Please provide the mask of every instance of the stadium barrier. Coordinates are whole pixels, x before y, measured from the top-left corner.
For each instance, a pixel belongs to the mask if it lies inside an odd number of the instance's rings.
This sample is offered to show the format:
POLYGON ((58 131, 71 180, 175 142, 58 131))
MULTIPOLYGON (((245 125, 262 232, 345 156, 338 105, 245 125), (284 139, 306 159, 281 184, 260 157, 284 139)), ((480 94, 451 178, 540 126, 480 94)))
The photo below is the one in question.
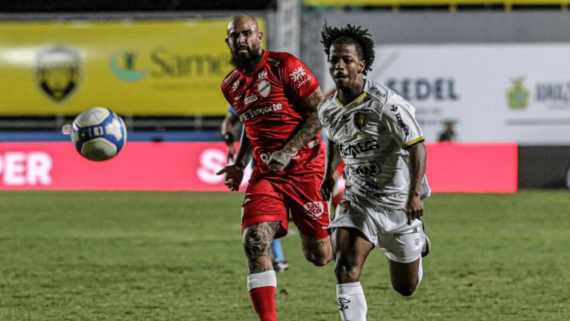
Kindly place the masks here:
MULTIPOLYGON (((226 145, 221 142, 130 142, 118 156, 106 162, 92 162, 81 157, 69 142, 13 142, 0 144, 0 190, 114 190, 137 191, 228 191, 223 182, 223 177, 214 174, 224 166, 226 157, 226 145)), ((479 144, 441 143, 427 143, 428 156, 427 175, 433 192, 492 193, 514 193, 517 189, 518 157, 518 146, 513 143, 483 143, 479 144)), ((241 187, 245 188, 252 170, 248 169, 241 187)))

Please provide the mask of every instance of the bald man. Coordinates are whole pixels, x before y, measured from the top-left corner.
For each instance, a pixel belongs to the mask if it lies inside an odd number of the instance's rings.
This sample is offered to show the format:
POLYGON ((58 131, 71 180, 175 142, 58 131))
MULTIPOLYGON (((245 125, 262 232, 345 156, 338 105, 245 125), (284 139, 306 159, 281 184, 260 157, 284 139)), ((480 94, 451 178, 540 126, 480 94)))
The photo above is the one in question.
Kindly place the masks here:
POLYGON ((224 168, 218 174, 225 174, 225 183, 231 191, 238 191, 243 178, 243 171, 253 156, 256 160, 254 171, 247 187, 242 207, 242 221, 243 243, 248 261, 248 289, 259 318, 264 321, 277 320, 274 295, 277 281, 268 252, 273 239, 284 237, 288 232, 290 216, 300 232, 303 252, 307 260, 317 266, 323 266, 333 259, 330 237, 326 228, 330 222, 327 202, 318 191, 323 179, 325 155, 323 145, 319 133, 322 127, 318 119, 317 108, 323 98, 317 79, 299 59, 287 53, 264 51, 261 46, 264 34, 260 31, 256 19, 249 15, 238 15, 228 23, 226 42, 231 52, 234 68, 222 82, 222 91, 228 102, 233 105, 245 128, 234 164, 224 168))

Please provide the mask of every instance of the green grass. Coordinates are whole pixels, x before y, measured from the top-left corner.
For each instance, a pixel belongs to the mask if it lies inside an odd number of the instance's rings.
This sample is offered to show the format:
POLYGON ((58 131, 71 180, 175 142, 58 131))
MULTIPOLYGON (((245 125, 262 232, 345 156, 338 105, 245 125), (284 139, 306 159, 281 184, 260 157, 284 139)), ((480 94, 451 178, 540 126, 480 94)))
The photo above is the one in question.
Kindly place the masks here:
MULTIPOLYGON (((246 287, 246 262, 241 245, 240 214, 241 194, 90 192, 1 192, 0 197, 0 320, 131 320, 142 321, 169 320, 257 320, 246 287)), ((385 255, 378 249, 372 253, 364 268, 362 280, 369 307, 369 320, 570 320, 570 194, 566 192, 546 192, 534 191, 507 195, 438 194, 426 201, 426 227, 433 244, 433 252, 425 261, 425 276, 421 286, 411 298, 403 298, 391 289, 385 255)), ((303 259, 298 235, 283 239, 286 255, 291 265, 290 271, 278 275, 277 306, 280 320, 340 320, 335 301, 335 282, 332 264, 317 269, 303 259)))

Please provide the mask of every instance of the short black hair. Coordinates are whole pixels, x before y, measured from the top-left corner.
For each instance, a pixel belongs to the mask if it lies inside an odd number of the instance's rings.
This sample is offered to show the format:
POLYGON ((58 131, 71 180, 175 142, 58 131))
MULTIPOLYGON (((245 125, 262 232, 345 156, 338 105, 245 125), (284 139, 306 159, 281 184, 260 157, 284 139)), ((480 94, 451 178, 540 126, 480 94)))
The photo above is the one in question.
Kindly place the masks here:
POLYGON ((366 67, 363 73, 365 76, 368 71, 372 71, 372 66, 375 56, 374 45, 374 41, 371 34, 368 31, 368 29, 362 30, 361 26, 358 27, 348 24, 343 28, 329 27, 325 21, 321 35, 321 43, 323 44, 325 52, 327 56, 327 62, 330 58, 330 47, 334 44, 354 44, 357 52, 362 60, 366 61, 366 67))

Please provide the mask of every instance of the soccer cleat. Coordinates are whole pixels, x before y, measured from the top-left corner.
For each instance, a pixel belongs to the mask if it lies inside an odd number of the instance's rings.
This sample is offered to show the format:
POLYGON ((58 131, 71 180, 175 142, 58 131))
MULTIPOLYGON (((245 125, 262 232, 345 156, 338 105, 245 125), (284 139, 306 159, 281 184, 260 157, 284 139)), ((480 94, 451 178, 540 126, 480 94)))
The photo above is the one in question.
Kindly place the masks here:
POLYGON ((275 272, 284 272, 288 270, 289 269, 289 265, 286 260, 274 260, 272 261, 273 267, 275 272))
POLYGON ((431 244, 430 240, 426 234, 425 236, 425 241, 424 245, 422 249, 421 255, 422 257, 426 257, 430 253, 431 249, 431 244))

